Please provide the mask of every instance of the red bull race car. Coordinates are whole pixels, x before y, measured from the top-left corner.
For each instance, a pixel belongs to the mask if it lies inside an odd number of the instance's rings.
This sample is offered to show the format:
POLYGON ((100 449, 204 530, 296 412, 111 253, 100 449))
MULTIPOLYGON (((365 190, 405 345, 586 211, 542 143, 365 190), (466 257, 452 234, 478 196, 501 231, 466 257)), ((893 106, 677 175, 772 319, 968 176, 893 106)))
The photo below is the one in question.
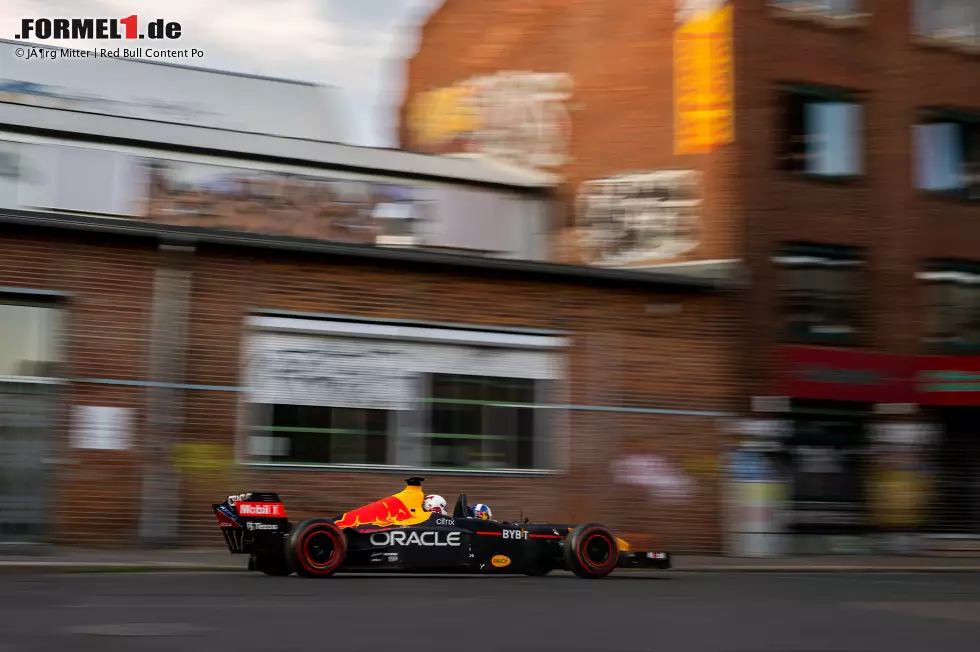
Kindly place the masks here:
POLYGON ((567 570, 582 578, 602 578, 620 567, 670 569, 671 555, 664 551, 635 551, 607 527, 594 523, 577 525, 486 520, 471 516, 465 493, 459 496, 451 515, 423 510, 423 478, 411 477, 403 491, 335 517, 307 519, 295 524, 289 521, 283 502, 276 493, 251 492, 228 497, 224 503, 212 505, 230 553, 249 555, 248 569, 274 576, 298 575, 311 578, 327 578, 339 572, 517 574, 540 577, 556 569, 567 570))

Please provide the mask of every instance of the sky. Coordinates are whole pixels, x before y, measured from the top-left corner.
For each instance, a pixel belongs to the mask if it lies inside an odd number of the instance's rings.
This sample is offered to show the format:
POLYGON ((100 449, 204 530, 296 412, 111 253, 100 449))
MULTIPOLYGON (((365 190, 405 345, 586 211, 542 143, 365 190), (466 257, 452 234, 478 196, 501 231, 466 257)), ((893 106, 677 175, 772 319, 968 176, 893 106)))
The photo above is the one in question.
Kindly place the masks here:
MULTIPOLYGON (((204 50, 205 57, 193 64, 202 67, 272 76, 338 86, 346 102, 343 111, 351 122, 351 143, 368 146, 396 147, 397 110, 404 84, 404 60, 416 50, 418 29, 441 0, 0 0, 0 38, 12 38, 19 30, 21 18, 120 18, 136 13, 143 19, 161 18, 181 23, 184 32, 176 47, 193 47, 204 50)), ((46 40, 33 42, 69 47, 92 47, 93 43, 46 40)), ((185 65, 188 60, 172 60, 185 65)))

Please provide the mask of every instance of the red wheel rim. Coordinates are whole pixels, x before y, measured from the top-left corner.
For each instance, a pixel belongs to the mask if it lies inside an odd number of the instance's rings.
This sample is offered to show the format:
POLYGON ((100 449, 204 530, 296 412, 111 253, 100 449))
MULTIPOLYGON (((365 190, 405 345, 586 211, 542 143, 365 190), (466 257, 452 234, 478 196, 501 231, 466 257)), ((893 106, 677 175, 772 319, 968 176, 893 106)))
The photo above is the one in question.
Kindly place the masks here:
POLYGON ((608 565, 613 556, 613 547, 609 538, 602 534, 597 533, 587 537, 581 545, 581 555, 584 562, 593 568, 600 569, 608 565), (595 558, 600 555, 599 559, 595 558))
POLYGON ((334 532, 326 529, 317 531, 317 525, 312 525, 300 536, 301 548, 299 559, 301 563, 307 570, 318 574, 329 572, 339 564, 341 555, 341 546, 334 532))

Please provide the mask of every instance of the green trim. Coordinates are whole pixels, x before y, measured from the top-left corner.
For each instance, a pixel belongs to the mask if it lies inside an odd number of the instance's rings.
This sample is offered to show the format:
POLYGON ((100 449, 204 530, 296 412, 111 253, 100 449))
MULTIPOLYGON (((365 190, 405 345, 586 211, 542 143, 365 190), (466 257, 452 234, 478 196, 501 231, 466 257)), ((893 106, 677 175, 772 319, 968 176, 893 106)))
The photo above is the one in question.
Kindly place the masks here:
POLYGON ((421 403, 434 404, 461 405, 476 405, 496 407, 517 407, 542 408, 551 407, 545 405, 533 403, 521 403, 503 402, 479 400, 457 399, 423 399, 421 403))
POLYGON ((931 379, 938 381, 975 381, 980 382, 980 373, 974 373, 957 371, 937 370, 929 370, 918 373, 919 377, 931 379))
POLYGON ((463 440, 494 440, 501 441, 516 440, 515 436, 490 435, 468 434, 433 433, 411 433, 410 436, 413 437, 427 439, 440 439, 463 440))
POLYGON ((386 435, 386 432, 351 429, 319 428, 292 427, 271 426, 252 426, 252 430, 267 432, 284 433, 323 434, 365 435, 380 436, 386 435))
POLYGON ((923 392, 976 392, 980 391, 980 383, 937 383, 920 385, 916 388, 923 392))

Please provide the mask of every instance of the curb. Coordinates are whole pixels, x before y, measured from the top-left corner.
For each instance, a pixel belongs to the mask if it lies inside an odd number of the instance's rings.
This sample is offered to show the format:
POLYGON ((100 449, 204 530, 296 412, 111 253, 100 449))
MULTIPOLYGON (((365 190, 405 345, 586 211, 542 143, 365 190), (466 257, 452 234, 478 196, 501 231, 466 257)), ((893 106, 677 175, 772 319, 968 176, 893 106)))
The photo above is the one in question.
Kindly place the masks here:
POLYGON ((699 567, 695 566, 670 569, 669 573, 788 573, 799 574, 806 573, 810 574, 817 573, 972 573, 980 573, 980 566, 917 566, 897 567, 875 566, 838 566, 823 565, 819 566, 732 566, 728 567, 710 566, 699 567))
POLYGON ((177 562, 145 562, 123 563, 93 562, 24 561, 0 561, 0 573, 8 572, 27 571, 46 573, 135 573, 158 572, 204 572, 208 573, 223 572, 245 572, 246 568, 242 566, 231 566, 181 563, 177 562))
MULTIPOLYGON (((869 574, 900 573, 940 573, 951 574, 980 573, 980 565, 948 566, 883 566, 784 565, 780 566, 694 566, 676 567, 668 570, 646 569, 618 569, 615 574, 678 574, 709 573, 713 574, 732 573, 758 573, 807 574, 834 573, 869 574)), ((248 572, 244 565, 238 566, 173 562, 135 562, 129 563, 46 561, 26 561, 0 561, 0 573, 8 572, 27 571, 46 573, 151 573, 158 572, 203 573, 248 572)))

